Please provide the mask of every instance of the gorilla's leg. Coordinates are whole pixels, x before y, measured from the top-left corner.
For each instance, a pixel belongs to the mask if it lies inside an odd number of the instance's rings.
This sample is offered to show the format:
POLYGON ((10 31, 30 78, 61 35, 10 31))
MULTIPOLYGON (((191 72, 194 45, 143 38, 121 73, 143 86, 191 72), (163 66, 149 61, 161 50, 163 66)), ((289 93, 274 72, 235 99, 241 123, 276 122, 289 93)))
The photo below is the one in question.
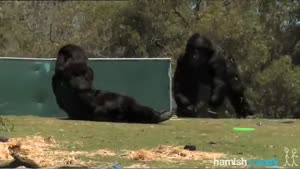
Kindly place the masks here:
POLYGON ((117 98, 113 100, 116 100, 116 105, 119 105, 119 112, 121 112, 120 118, 121 117, 123 116, 124 120, 122 121, 126 121, 130 123, 159 123, 167 120, 171 118, 172 116, 172 112, 167 112, 169 111, 163 112, 159 112, 149 107, 142 105, 138 103, 132 98, 128 96, 114 94, 117 98))
POLYGON ((188 117, 192 118, 193 117, 197 117, 198 115, 198 113, 194 111, 194 106, 190 106, 188 107, 177 107, 176 111, 176 115, 179 117, 188 117))
POLYGON ((171 118, 173 114, 172 113, 172 112, 167 111, 159 112, 152 109, 148 107, 137 104, 133 104, 135 105, 132 105, 131 110, 133 112, 128 112, 130 115, 127 119, 128 122, 131 122, 136 123, 134 122, 143 123, 159 123, 167 120, 171 118))
POLYGON ((198 87, 197 98, 196 103, 194 107, 194 111, 197 113, 197 117, 206 118, 215 118, 216 116, 216 114, 213 114, 209 112, 209 105, 208 105, 211 95, 212 88, 207 84, 199 84, 198 87))
POLYGON ((250 115, 250 116, 254 116, 254 111, 250 105, 249 104, 245 96, 244 95, 245 87, 240 77, 238 66, 234 59, 230 56, 228 57, 227 68, 227 85, 226 83, 227 91, 227 95, 231 104, 234 108, 238 118, 245 118, 250 115))
POLYGON ((253 109, 252 109, 244 95, 243 91, 238 91, 234 90, 230 87, 229 86, 227 95, 229 100, 231 104, 234 108, 238 118, 245 118, 250 115, 250 116, 254 115, 253 109))
POLYGON ((177 106, 176 111, 176 115, 179 117, 196 117, 195 111, 194 113, 193 110, 194 112, 194 107, 191 102, 188 98, 189 97, 182 95, 184 94, 178 93, 180 94, 176 94, 174 98, 177 106))
POLYGON ((138 104, 133 98, 115 93, 111 92, 103 92, 99 91, 92 96, 93 104, 95 104, 90 107, 95 107, 94 114, 94 119, 99 120, 103 119, 107 121, 121 122, 136 123, 159 123, 167 120, 171 118, 173 112, 163 112, 161 113, 152 109, 149 107, 138 104))

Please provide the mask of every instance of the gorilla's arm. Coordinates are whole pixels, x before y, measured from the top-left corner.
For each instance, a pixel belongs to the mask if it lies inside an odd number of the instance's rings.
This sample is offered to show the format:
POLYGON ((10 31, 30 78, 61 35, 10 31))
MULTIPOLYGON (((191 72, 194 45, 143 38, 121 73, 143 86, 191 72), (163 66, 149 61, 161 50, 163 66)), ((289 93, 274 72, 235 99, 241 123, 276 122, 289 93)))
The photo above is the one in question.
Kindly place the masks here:
POLYGON ((74 76, 70 79, 70 84, 72 88, 80 90, 88 90, 93 88, 93 71, 92 69, 88 67, 84 73, 74 76))
POLYGON ((210 63, 212 70, 214 77, 213 75, 212 89, 212 93, 210 99, 210 105, 214 107, 218 107, 222 103, 225 98, 225 90, 226 84, 225 80, 226 76, 226 63, 224 58, 220 56, 214 55, 210 61, 209 63, 210 63))
MULTIPOLYGON (((59 71, 62 72, 63 72, 63 74, 64 78, 69 79, 75 76, 81 76, 86 74, 87 73, 91 74, 92 76, 89 77, 93 78, 93 72, 91 68, 86 64, 82 63, 77 63, 79 64, 73 64, 65 65, 63 70, 59 71)), ((91 80, 93 80, 92 78, 91 80)))
POLYGON ((245 87, 240 77, 240 76, 239 72, 238 67, 234 59, 230 56, 228 56, 227 69, 227 79, 228 87, 229 85, 231 89, 232 87, 232 90, 242 93, 245 89, 245 87))
POLYGON ((191 105, 191 104, 189 100, 186 96, 184 96, 181 90, 181 83, 184 83, 181 78, 184 76, 182 71, 184 71, 181 69, 184 69, 183 56, 180 56, 177 63, 177 67, 174 74, 173 84, 173 88, 174 98, 177 104, 181 104, 181 106, 186 106, 186 107, 191 105))
POLYGON ((64 110, 66 108, 65 105, 64 99, 62 98, 63 96, 64 91, 65 93, 64 86, 64 85, 61 78, 61 74, 57 73, 52 77, 52 88, 54 95, 56 99, 56 101, 59 107, 64 110))
POLYGON ((59 84, 58 80, 58 76, 56 73, 52 78, 52 82, 51 80, 52 83, 51 84, 52 90, 55 96, 58 94, 58 89, 60 84, 59 84))

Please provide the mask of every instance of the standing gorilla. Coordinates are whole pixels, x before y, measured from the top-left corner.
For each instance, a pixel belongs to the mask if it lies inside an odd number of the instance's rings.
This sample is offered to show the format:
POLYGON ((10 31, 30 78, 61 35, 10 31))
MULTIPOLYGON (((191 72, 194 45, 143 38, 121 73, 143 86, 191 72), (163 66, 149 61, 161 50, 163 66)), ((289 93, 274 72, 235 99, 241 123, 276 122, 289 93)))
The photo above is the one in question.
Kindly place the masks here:
POLYGON ((226 96, 228 97, 239 118, 244 118, 249 115, 253 115, 253 112, 244 96, 244 88, 240 80, 236 64, 233 60, 227 62, 223 56, 215 50, 212 43, 208 38, 197 33, 196 33, 190 37, 187 43, 184 55, 180 56, 177 62, 177 67, 174 76, 174 98, 177 105, 177 115, 180 117, 201 117, 205 112, 200 112, 204 105, 208 103, 208 107, 214 109, 220 107, 223 103, 226 96), (209 98, 206 100, 202 98, 209 98))
POLYGON ((88 59, 84 51, 80 47, 73 45, 66 45, 59 50, 56 62, 55 74, 52 79, 52 87, 58 106, 67 113, 70 119, 79 120, 106 121, 136 123, 159 123, 167 120, 171 118, 172 114, 171 112, 165 112, 161 113, 150 108, 139 104, 132 98, 130 97, 110 92, 106 92, 99 90, 93 89, 93 72, 87 63, 88 59))

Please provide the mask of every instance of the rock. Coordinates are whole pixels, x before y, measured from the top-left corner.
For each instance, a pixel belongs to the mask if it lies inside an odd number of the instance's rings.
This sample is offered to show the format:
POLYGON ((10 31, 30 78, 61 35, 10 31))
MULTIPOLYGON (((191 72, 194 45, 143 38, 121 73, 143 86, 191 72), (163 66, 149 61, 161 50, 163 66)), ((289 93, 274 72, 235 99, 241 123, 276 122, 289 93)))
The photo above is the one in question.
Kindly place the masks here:
POLYGON ((209 144, 214 145, 216 145, 218 143, 211 141, 210 140, 209 144))
POLYGON ((186 150, 192 151, 196 151, 196 146, 194 145, 185 145, 184 148, 186 150))
POLYGON ((0 142, 8 142, 9 138, 1 136, 0 137, 0 142))

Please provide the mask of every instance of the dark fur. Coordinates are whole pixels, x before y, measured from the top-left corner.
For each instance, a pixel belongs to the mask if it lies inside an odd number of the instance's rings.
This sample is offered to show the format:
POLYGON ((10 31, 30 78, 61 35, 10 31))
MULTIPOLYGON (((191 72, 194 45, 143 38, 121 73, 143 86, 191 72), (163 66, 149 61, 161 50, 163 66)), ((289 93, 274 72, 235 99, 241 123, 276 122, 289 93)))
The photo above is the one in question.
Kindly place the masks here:
POLYGON ((138 104, 133 98, 126 96, 110 92, 105 92, 93 89, 93 72, 87 63, 88 59, 84 51, 80 47, 73 45, 66 45, 59 50, 56 65, 55 73, 52 79, 52 86, 58 106, 65 111, 71 119, 80 120, 105 121, 122 122, 147 123, 159 123, 168 119, 173 115, 169 112, 160 113, 148 107, 138 104))
POLYGON ((170 112, 161 113, 150 108, 139 104, 132 98, 127 96, 118 94, 111 92, 106 92, 98 90, 92 90, 85 93, 80 93, 80 97, 91 101, 90 104, 94 108, 93 115, 93 120, 98 121, 126 122, 131 123, 158 123, 166 120, 170 118, 171 116, 170 112))
POLYGON ((67 113, 70 119, 79 120, 90 120, 93 118, 91 113, 93 110, 89 105, 89 103, 84 103, 82 99, 78 95, 78 94, 91 89, 93 81, 93 70, 89 68, 87 64, 88 58, 82 49, 74 45, 69 44, 64 46, 59 50, 55 68, 55 73, 52 78, 52 87, 58 106, 67 113))
POLYGON ((174 76, 174 98, 177 105, 177 116, 194 117, 201 117, 202 112, 198 112, 200 109, 203 101, 207 103, 209 107, 214 108, 220 107, 223 104, 225 97, 228 97, 231 103, 235 109, 239 117, 246 117, 248 114, 252 114, 252 111, 244 96, 244 87, 239 77, 237 66, 233 59, 228 62, 221 53, 215 50, 211 41, 205 37, 197 33, 192 35, 188 41, 184 55, 180 56, 177 62, 177 67, 174 76), (204 91, 208 91, 208 100, 203 99, 204 91), (204 85, 205 89, 201 89, 204 85))
POLYGON ((294 51, 291 56, 292 62, 293 66, 294 65, 300 66, 300 49, 299 49, 295 51, 294 51))
POLYGON ((89 106, 89 103, 84 103, 82 99, 77 95, 81 92, 85 92, 77 89, 71 86, 70 82, 63 77, 60 73, 55 73, 52 79, 52 87, 58 106, 67 113, 69 118, 75 120, 91 120, 92 118, 92 114, 90 113, 94 110, 89 106))

